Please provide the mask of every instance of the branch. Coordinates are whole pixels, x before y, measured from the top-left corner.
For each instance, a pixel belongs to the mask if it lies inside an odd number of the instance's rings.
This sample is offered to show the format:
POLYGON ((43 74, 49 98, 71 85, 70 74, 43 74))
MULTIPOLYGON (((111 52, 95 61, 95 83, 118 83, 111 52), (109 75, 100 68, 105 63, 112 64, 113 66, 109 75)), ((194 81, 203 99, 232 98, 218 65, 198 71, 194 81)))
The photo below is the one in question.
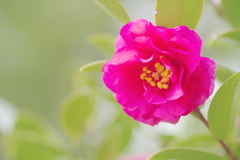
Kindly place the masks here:
POLYGON ((226 144, 221 140, 216 137, 212 132, 207 121, 200 111, 200 109, 198 108, 194 111, 195 113, 195 114, 204 124, 209 130, 212 135, 220 144, 226 152, 230 157, 232 160, 238 160, 238 159, 226 144))

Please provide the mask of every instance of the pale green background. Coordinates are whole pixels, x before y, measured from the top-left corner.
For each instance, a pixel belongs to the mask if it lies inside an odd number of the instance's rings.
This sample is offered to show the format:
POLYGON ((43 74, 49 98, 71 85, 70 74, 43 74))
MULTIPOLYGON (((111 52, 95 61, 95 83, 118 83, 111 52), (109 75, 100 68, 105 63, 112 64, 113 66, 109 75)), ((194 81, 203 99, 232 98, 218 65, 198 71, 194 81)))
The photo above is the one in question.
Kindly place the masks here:
MULTIPOLYGON (((88 36, 95 33, 104 32, 109 32, 117 36, 122 24, 109 16, 90 0, 0 0, 0 96, 18 108, 29 108, 38 112, 46 118, 52 123, 56 123, 59 106, 64 98, 73 91, 78 89, 83 80, 78 77, 85 74, 79 73, 79 68, 83 65, 91 61, 105 59, 105 57, 87 43, 88 36)), ((204 45, 202 55, 213 58, 218 63, 224 65, 236 71, 239 71, 240 65, 239 60, 240 58, 239 49, 219 48, 209 48, 208 42, 214 34, 231 28, 230 25, 217 16, 213 9, 209 4, 205 4, 202 17, 196 30, 204 41, 204 45)), ((139 18, 144 18, 154 22, 154 12, 155 0, 150 1, 142 0, 129 0, 122 2, 129 13, 132 20, 139 18)), ((154 128, 144 125, 141 127, 151 135, 154 133, 158 134, 183 135, 188 129, 181 127, 163 123, 154 128)), ((159 147, 154 144, 154 139, 148 138, 143 139, 139 133, 135 133, 136 135, 131 148, 126 152, 136 153, 148 150, 153 151, 159 147)), ((99 81, 101 84, 101 78, 99 75, 99 81)))

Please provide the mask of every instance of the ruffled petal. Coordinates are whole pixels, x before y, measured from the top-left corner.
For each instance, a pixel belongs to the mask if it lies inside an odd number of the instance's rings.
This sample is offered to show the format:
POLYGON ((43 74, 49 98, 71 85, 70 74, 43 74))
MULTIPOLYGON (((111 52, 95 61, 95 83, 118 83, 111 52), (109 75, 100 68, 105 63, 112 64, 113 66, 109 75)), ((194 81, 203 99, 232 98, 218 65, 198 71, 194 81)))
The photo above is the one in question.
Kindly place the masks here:
POLYGON ((180 49, 187 52, 191 53, 190 56, 192 55, 197 56, 199 57, 202 45, 202 41, 201 39, 195 31, 188 28, 189 27, 183 26, 178 26, 176 27, 168 30, 174 35, 170 40, 172 42, 171 46, 172 46, 176 49, 180 49))
POLYGON ((148 124, 152 126, 153 126, 157 124, 162 120, 154 116, 153 115, 154 110, 156 106, 150 106, 146 108, 138 107, 134 110, 131 111, 124 109, 125 113, 126 113, 130 116, 134 118, 136 120, 143 123, 148 124))
POLYGON ((116 52, 117 51, 127 46, 126 42, 125 41, 120 34, 119 36, 117 36, 114 47, 115 47, 116 52))
POLYGON ((125 112, 136 120, 153 126, 161 122, 177 123, 180 117, 188 114, 193 111, 199 106, 203 104, 213 91, 216 68, 215 62, 208 58, 202 57, 200 55, 202 45, 202 41, 195 31, 185 26, 180 26, 170 29, 159 26, 155 26, 143 19, 139 19, 128 23, 122 27, 120 34, 117 38, 115 44, 116 53, 113 55, 112 59, 106 62, 103 67, 103 80, 105 84, 114 94, 117 102, 121 104, 125 112))
POLYGON ((216 70, 216 65, 214 61, 210 59, 205 57, 201 57, 201 62, 199 66, 195 71, 191 78, 192 83, 191 84, 192 87, 189 88, 191 89, 190 94, 191 92, 193 96, 191 99, 193 102, 192 106, 197 107, 203 104, 208 97, 212 94, 214 87, 215 74, 216 70))

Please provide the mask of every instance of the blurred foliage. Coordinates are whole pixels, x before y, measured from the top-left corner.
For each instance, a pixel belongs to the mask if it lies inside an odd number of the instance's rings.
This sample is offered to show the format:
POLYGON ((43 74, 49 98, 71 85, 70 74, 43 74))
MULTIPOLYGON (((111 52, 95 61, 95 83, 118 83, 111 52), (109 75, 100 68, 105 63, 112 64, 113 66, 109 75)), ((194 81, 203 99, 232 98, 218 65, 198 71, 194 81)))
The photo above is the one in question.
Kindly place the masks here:
POLYGON ((19 114, 15 127, 13 134, 9 135, 7 138, 7 142, 8 157, 12 160, 28 160, 32 159, 41 160, 45 159, 47 160, 56 159, 59 157, 65 157, 70 160, 75 159, 72 152, 64 142, 59 134, 54 130, 52 125, 45 121, 43 117, 36 113, 25 110, 22 110, 19 114))
POLYGON ((224 160, 224 158, 210 153, 199 150, 187 148, 174 148, 170 149, 167 149, 157 153, 149 159, 152 160, 166 160, 170 159, 185 160, 204 160, 202 159, 211 160, 224 160))
POLYGON ((61 108, 60 116, 61 122, 64 127, 70 135, 70 137, 76 138, 80 137, 82 131, 83 132, 84 131, 88 121, 88 119, 92 113, 94 108, 94 101, 91 97, 91 95, 81 95, 81 92, 80 94, 72 95, 66 100, 61 108))
POLYGON ((95 71, 102 72, 102 68, 103 64, 107 61, 105 60, 100 61, 92 62, 88 64, 81 67, 80 70, 81 72, 88 71, 95 71))
POLYGON ((215 34, 216 35, 212 35, 211 46, 217 46, 217 44, 222 44, 228 46, 239 48, 240 46, 240 30, 238 29, 236 29, 231 31, 215 34))
POLYGON ((88 41, 92 46, 101 51, 102 51, 102 53, 106 55, 107 58, 113 57, 112 56, 115 51, 114 46, 115 38, 117 37, 113 35, 108 33, 99 33, 97 34, 93 34, 88 37, 88 41))
POLYGON ((157 13, 155 17, 155 21, 157 25, 162 26, 169 28, 171 28, 175 27, 179 25, 183 25, 187 26, 192 29, 195 29, 201 16, 203 6, 204 2, 203 0, 180 0, 182 1, 176 0, 167 0, 169 1, 163 0, 157 0, 157 4, 156 7, 157 13))
POLYGON ((0 57, 0 95, 8 100, 18 107, 23 107, 32 108, 42 113, 49 118, 60 102, 62 98, 73 89, 71 85, 72 73, 78 74, 79 66, 83 65, 84 63, 99 59, 101 57, 93 53, 97 53, 85 44, 88 35, 98 32, 104 32, 109 30, 104 13, 92 2, 88 0, 72 0, 68 1, 60 0, 46 0, 36 1, 26 0, 22 1, 12 0, 2 0, 0 3, 0 48, 1 52, 0 57))
POLYGON ((120 0, 110 0, 112 1, 106 0, 95 0, 93 1, 97 4, 104 10, 109 14, 113 16, 113 17, 117 19, 124 24, 130 21, 130 18, 128 14, 122 5, 119 1, 120 0))
POLYGON ((219 81, 223 83, 224 82, 230 77, 234 74, 234 71, 226 67, 219 65, 217 65, 216 77, 219 81))
POLYGON ((222 85, 214 96, 209 109, 208 116, 209 125, 214 135, 218 138, 225 141, 234 141, 233 138, 233 131, 235 127, 235 124, 240 104, 240 72, 232 76, 222 85))
POLYGON ((240 28, 240 20, 239 22, 240 16, 240 1, 238 0, 221 0, 222 2, 223 9, 228 21, 229 21, 231 25, 235 27, 240 28))

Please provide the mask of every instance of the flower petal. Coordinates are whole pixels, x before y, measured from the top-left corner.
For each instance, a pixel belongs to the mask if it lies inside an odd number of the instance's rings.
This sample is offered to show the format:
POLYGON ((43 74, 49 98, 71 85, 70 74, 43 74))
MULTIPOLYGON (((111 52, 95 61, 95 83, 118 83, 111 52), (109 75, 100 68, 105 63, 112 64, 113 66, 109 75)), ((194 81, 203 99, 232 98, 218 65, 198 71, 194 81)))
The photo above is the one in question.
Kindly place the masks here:
POLYGON ((143 19, 139 19, 128 23, 122 27, 120 34, 117 38, 115 44, 116 52, 112 58, 103 65, 103 80, 105 84, 114 94, 117 100, 122 106, 125 112, 136 120, 153 126, 159 123, 160 121, 172 123, 177 123, 180 117, 188 114, 193 111, 199 106, 203 104, 213 91, 216 67, 215 62, 208 58, 202 57, 200 55, 202 45, 202 41, 195 31, 185 26, 180 26, 170 29, 159 26, 155 26, 143 19))

